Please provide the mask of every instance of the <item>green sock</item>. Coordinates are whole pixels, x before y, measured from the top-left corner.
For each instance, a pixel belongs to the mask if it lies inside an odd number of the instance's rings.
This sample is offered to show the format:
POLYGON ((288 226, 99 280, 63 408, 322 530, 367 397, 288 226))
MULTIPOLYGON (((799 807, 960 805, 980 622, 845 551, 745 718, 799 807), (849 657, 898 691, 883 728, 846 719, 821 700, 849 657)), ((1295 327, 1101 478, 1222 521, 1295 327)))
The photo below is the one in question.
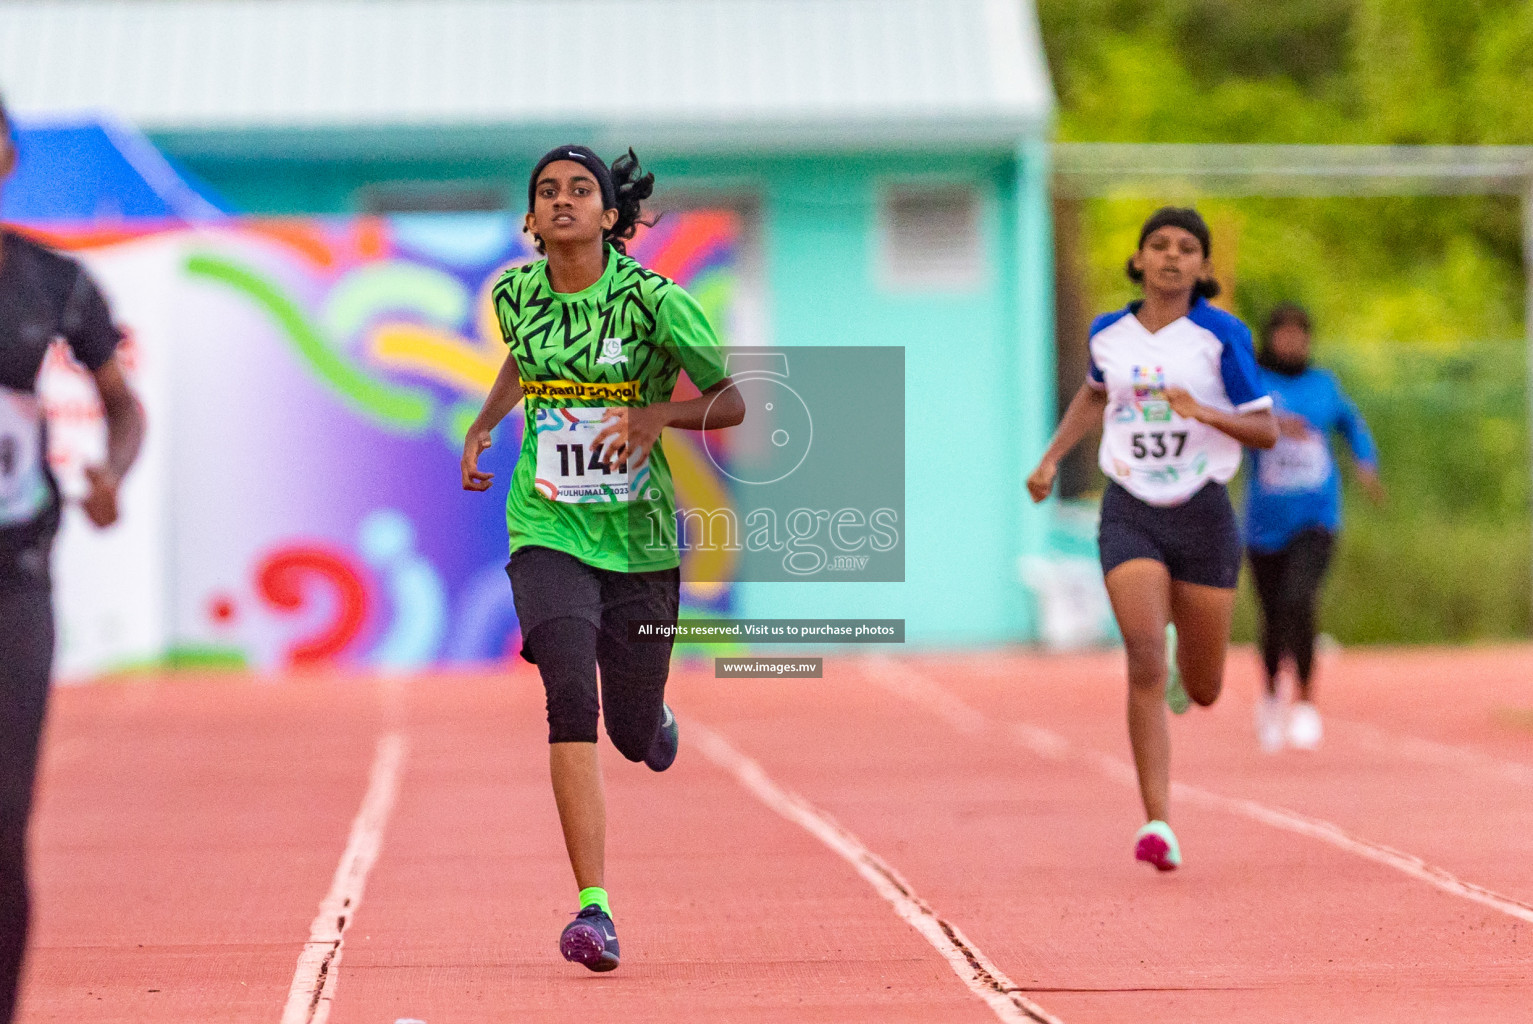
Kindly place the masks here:
POLYGON ((581 908, 594 904, 610 917, 611 915, 608 894, 604 888, 595 886, 582 889, 579 895, 579 904, 581 908))

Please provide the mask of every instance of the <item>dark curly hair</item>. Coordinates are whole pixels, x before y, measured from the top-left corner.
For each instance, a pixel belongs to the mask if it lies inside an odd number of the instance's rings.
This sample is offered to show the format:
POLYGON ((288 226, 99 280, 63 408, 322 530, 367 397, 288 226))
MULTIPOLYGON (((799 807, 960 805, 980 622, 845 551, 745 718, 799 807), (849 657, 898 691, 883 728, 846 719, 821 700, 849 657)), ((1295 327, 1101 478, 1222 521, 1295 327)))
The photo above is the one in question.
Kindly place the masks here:
POLYGON ((659 218, 647 220, 643 218, 642 203, 653 195, 655 179, 654 174, 644 172, 632 148, 612 163, 611 172, 618 218, 612 227, 604 232, 604 240, 621 253, 626 254, 626 241, 633 238, 638 226, 652 227, 659 218))
MULTIPOLYGON (((1159 209, 1146 220, 1140 232, 1138 248, 1141 251, 1147 238, 1159 228, 1169 226, 1179 227, 1194 235, 1200 243, 1205 259, 1211 255, 1211 233, 1205 221, 1195 209, 1167 206, 1159 209)), ((1211 299, 1220 294, 1221 288, 1217 281, 1212 278, 1203 278, 1195 282, 1192 294, 1193 302, 1200 298, 1211 299)), ((1126 261, 1126 273, 1130 280, 1139 285, 1143 284, 1144 274, 1135 267, 1132 256, 1126 261)))

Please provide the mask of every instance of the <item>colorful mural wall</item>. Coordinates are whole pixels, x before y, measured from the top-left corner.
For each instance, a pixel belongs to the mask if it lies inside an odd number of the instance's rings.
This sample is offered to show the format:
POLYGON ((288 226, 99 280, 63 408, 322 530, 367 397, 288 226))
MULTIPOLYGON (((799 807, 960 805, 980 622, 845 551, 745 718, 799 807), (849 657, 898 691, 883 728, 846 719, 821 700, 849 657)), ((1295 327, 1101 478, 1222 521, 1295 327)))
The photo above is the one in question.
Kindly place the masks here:
MULTIPOLYGON (((464 493, 457 478, 462 436, 505 356, 486 296, 501 269, 536 257, 515 218, 473 214, 268 221, 234 220, 218 225, 121 234, 55 234, 95 268, 143 262, 140 273, 103 274, 105 289, 125 315, 147 276, 157 280, 152 328, 141 328, 124 315, 138 348, 165 378, 149 405, 152 432, 166 452, 163 469, 140 486, 162 490, 161 506, 130 507, 164 554, 162 647, 170 661, 275 667, 327 664, 394 670, 501 659, 517 652, 518 635, 505 566, 504 492, 521 438, 520 413, 503 424, 482 464, 498 476, 490 494, 464 493)), ((635 257, 692 290, 728 338, 741 225, 729 211, 697 211, 667 217, 630 245, 635 257)), ((667 436, 680 504, 728 501, 719 473, 693 437, 667 436)), ((730 607, 730 584, 688 584, 683 597, 696 610, 722 611, 730 607)), ((75 660, 79 672, 113 668, 114 654, 106 649, 75 660)), ((91 539, 72 521, 61 541, 61 561, 91 539)), ((693 574, 684 564, 684 578, 729 579, 714 566, 693 574)), ((61 601, 67 649, 71 608, 61 601)))

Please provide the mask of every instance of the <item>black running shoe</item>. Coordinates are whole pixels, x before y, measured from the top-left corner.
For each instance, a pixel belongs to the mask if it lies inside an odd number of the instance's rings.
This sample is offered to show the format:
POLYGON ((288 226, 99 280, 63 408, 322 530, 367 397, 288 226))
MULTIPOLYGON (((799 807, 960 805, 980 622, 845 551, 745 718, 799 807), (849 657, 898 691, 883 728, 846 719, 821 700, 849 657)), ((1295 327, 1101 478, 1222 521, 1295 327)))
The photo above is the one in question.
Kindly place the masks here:
POLYGON ((645 759, 646 765, 656 772, 662 772, 669 768, 676 758, 679 746, 679 732, 675 716, 667 704, 663 704, 663 718, 651 748, 645 759))
POLYGON ((561 934, 560 950, 566 960, 579 963, 596 972, 611 971, 619 966, 619 944, 612 918, 595 903, 583 908, 561 934))

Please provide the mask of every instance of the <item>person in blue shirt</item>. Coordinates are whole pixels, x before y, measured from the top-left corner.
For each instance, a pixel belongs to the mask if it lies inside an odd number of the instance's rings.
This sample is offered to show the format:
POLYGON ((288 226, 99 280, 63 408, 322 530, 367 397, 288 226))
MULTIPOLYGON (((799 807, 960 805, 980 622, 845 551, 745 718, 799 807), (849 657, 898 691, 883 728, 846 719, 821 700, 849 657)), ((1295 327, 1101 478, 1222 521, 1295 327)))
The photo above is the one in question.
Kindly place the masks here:
POLYGON ((1317 601, 1341 521, 1341 477, 1330 447, 1334 433, 1343 436, 1352 454, 1360 483, 1377 503, 1384 499, 1374 442, 1360 413, 1331 373, 1310 364, 1311 321, 1305 309, 1287 303, 1273 310, 1266 322, 1258 355, 1262 388, 1272 395, 1280 429, 1278 445, 1268 450, 1251 450, 1249 458, 1246 545, 1261 613, 1261 646, 1266 676, 1266 691, 1257 708, 1257 732, 1262 749, 1274 752, 1286 743, 1301 749, 1315 749, 1322 739, 1322 722, 1312 700, 1317 601), (1277 678, 1286 657, 1292 660, 1297 681, 1298 700, 1286 713, 1278 695, 1277 678))

